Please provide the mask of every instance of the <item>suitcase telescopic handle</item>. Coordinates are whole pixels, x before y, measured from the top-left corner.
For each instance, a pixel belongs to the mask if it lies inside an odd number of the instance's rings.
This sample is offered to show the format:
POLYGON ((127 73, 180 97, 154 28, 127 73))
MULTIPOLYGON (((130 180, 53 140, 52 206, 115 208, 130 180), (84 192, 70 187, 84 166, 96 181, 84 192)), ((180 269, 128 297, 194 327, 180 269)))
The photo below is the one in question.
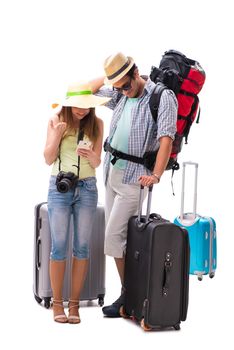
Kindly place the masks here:
POLYGON ((184 217, 184 207, 185 189, 185 169, 187 165, 190 165, 195 167, 195 172, 194 187, 193 206, 193 219, 195 219, 197 211, 197 187, 198 169, 198 163, 189 161, 186 162, 183 162, 182 184, 181 201, 180 220, 182 221, 184 217))
MULTIPOLYGON (((145 222, 147 223, 149 219, 151 207, 152 196, 153 186, 152 184, 150 187, 149 185, 148 194, 147 202, 146 217, 145 222)), ((138 209, 139 207, 138 216, 138 222, 141 223, 142 213, 142 208, 144 197, 144 186, 142 185, 141 184, 140 189, 139 204, 138 209)))

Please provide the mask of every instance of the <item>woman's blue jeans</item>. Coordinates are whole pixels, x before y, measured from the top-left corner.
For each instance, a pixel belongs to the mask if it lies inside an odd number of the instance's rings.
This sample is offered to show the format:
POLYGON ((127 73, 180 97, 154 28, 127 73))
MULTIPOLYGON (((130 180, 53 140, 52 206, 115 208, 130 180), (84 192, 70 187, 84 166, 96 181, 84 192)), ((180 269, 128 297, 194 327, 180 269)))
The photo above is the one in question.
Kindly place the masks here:
POLYGON ((65 193, 61 193, 57 190, 56 183, 56 176, 51 176, 50 181, 48 195, 48 211, 51 234, 52 245, 50 258, 53 260, 65 260, 67 257, 68 250, 71 215, 73 215, 74 234, 73 237, 73 256, 79 259, 85 259, 89 258, 89 252, 90 238, 97 205, 97 200, 98 196, 95 176, 84 179, 78 181, 74 187, 65 193))

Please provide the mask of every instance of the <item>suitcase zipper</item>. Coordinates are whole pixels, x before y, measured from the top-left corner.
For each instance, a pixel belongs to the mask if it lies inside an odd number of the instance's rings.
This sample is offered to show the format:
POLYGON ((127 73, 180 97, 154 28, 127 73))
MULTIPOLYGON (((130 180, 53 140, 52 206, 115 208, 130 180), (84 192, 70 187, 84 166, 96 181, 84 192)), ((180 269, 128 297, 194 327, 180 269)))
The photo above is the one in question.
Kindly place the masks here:
POLYGON ((42 206, 48 202, 42 202, 36 206, 35 210, 35 214, 34 214, 36 219, 35 222, 35 263, 34 261, 35 267, 35 282, 34 280, 35 286, 35 294, 39 297, 38 292, 39 294, 39 278, 40 260, 39 255, 40 251, 40 247, 41 241, 40 236, 40 232, 42 225, 42 220, 40 215, 40 211, 42 206))
POLYGON ((189 240, 187 232, 184 228, 183 230, 185 234, 186 231, 184 242, 184 261, 183 266, 184 266, 183 270, 182 289, 183 290, 182 295, 183 300, 182 301, 181 320, 184 321, 185 321, 187 316, 188 302, 188 298, 189 280, 189 265, 190 257, 189 240))
POLYGON ((203 218, 207 219, 210 225, 210 234, 209 251, 209 275, 214 271, 213 266, 213 241, 214 227, 212 219, 209 217, 205 217, 203 218))

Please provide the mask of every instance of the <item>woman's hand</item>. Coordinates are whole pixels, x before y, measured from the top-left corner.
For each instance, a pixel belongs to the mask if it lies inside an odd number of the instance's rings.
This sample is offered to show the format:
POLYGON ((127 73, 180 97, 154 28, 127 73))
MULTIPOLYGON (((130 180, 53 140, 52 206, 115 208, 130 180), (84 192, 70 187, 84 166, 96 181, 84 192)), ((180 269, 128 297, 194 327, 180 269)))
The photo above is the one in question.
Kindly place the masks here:
POLYGON ((154 184, 157 184, 159 182, 158 178, 153 175, 142 175, 144 176, 140 176, 138 180, 138 182, 139 180, 141 185, 149 187, 150 186, 154 184))
POLYGON ((60 136, 62 136, 65 130, 66 130, 67 124, 68 123, 63 122, 59 122, 55 124, 53 120, 50 120, 50 128, 60 136))
POLYGON ((101 161, 100 157, 91 149, 79 148, 77 148, 76 151, 78 156, 80 156, 87 159, 92 167, 94 168, 98 167, 101 161))
POLYGON ((64 122, 60 122, 59 119, 58 115, 56 115, 51 119, 50 119, 48 123, 47 134, 46 147, 45 145, 44 154, 45 160, 48 165, 51 165, 56 159, 58 155, 59 150, 59 146, 65 130, 66 130, 67 124, 64 122))

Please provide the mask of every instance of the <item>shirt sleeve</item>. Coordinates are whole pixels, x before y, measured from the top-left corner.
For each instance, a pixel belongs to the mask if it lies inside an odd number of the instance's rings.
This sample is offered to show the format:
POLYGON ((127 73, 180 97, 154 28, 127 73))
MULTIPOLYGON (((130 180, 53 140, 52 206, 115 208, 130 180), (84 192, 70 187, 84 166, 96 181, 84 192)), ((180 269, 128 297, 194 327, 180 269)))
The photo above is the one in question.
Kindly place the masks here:
POLYGON ((116 106, 122 95, 116 91, 115 91, 111 88, 104 86, 103 85, 95 94, 96 96, 105 97, 109 97, 112 99, 106 103, 105 106, 113 110, 114 110, 116 106))
POLYGON ((165 89, 162 93, 159 106, 157 122, 157 140, 164 136, 168 136, 173 140, 174 140, 177 129, 176 125, 177 121, 178 105, 177 99, 173 91, 169 90, 170 89, 165 89))

